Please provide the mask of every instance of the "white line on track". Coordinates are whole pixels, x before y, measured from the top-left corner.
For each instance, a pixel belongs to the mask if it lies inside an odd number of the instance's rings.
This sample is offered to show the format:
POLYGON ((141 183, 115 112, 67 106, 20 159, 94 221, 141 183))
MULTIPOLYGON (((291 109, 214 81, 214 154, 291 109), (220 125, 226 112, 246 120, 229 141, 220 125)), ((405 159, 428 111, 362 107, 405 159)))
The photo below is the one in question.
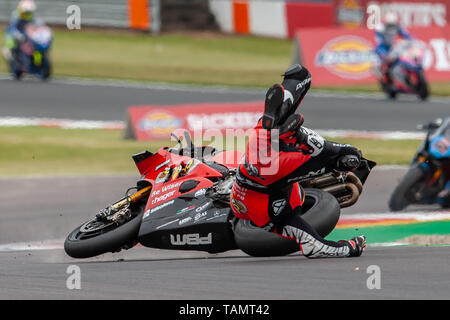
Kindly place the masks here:
POLYGON ((58 250, 63 249, 64 245, 64 240, 45 240, 41 241, 23 242, 4 244, 0 244, 0 252, 4 252, 25 251, 49 250, 58 250))
POLYGON ((50 118, 35 118, 13 117, 0 117, 0 127, 15 127, 30 126, 53 127, 57 127, 65 129, 103 129, 120 130, 125 128, 125 122, 121 121, 103 121, 81 120, 62 119, 50 118))
MULTIPOLYGON (((155 82, 142 82, 130 80, 107 79, 96 79, 69 77, 55 77, 49 83, 59 84, 85 86, 94 86, 122 88, 141 89, 150 89, 154 90, 187 92, 210 93, 227 94, 232 93, 255 94, 259 94, 263 97, 267 89, 255 87, 237 87, 221 85, 210 85, 202 86, 193 84, 191 85, 187 84, 155 82)), ((358 99, 387 100, 385 95, 380 92, 365 92, 343 91, 332 91, 322 90, 319 88, 309 92, 307 96, 322 98, 331 98, 346 99, 351 98, 358 99)), ((433 103, 439 103, 450 104, 450 98, 446 97, 432 97, 428 100, 433 103)), ((416 102, 417 98, 414 96, 403 95, 400 100, 416 102)), ((0 80, 11 80, 10 76, 6 74, 0 74, 0 80)), ((41 81, 28 76, 27 81, 41 81)))
MULTIPOLYGON (((105 79, 72 78, 66 77, 56 77, 49 81, 49 83, 66 85, 89 86, 109 87, 116 88, 146 89, 166 91, 167 90, 171 91, 188 92, 208 93, 229 94, 230 92, 237 93, 248 93, 262 94, 262 98, 265 91, 260 88, 250 87, 246 88, 215 85, 209 85, 205 86, 173 83, 141 82, 131 80, 105 79)), ((25 80, 32 82, 39 82, 41 81, 32 77, 29 77, 25 80)), ((11 78, 5 75, 0 75, 0 80, 11 80, 11 78)))
POLYGON ((389 219, 402 220, 415 220, 419 222, 434 221, 450 220, 450 210, 444 210, 440 211, 433 211, 427 212, 419 211, 403 213, 394 213, 390 212, 380 213, 371 213, 353 214, 341 215, 340 221, 344 222, 350 220, 372 221, 389 219))
MULTIPOLYGON (((340 221, 353 220, 360 220, 364 221, 371 220, 375 221, 376 220, 393 219, 400 220, 415 220, 419 222, 439 221, 450 220, 450 210, 443 210, 445 211, 426 212, 416 211, 418 212, 400 213, 376 213, 354 214, 342 215, 340 221)), ((0 252, 30 251, 47 250, 62 250, 64 246, 64 240, 58 239, 54 239, 50 240, 36 241, 0 244, 0 252)), ((371 247, 390 246, 404 245, 403 243, 397 242, 391 243, 380 243, 370 244, 371 247)), ((177 220, 169 223, 170 224, 179 220, 177 220)))
MULTIPOLYGON (((29 126, 56 127, 66 129, 99 129, 122 130, 126 127, 126 123, 123 121, 104 121, 82 120, 61 119, 51 118, 36 118, 14 117, 0 117, 0 127, 16 127, 29 126)), ((323 136, 333 138, 350 138, 373 139, 396 140, 410 139, 421 140, 425 139, 425 134, 421 132, 391 131, 368 131, 346 130, 334 130, 318 129, 317 132, 323 136)))

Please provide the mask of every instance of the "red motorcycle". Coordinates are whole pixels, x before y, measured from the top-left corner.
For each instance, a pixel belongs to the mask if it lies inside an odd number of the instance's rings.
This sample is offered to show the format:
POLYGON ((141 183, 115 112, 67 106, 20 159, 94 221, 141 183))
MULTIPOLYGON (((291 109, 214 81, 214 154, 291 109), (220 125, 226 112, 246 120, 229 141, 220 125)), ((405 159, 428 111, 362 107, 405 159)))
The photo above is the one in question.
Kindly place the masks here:
MULTIPOLYGON (((195 147, 192 143, 191 138, 186 131, 183 138, 184 143, 178 138, 178 144, 175 148, 163 147, 156 153, 145 151, 132 156, 141 175, 135 187, 129 189, 126 196, 98 213, 95 217, 78 227, 67 236, 64 247, 67 254, 74 258, 84 258, 131 248, 139 243, 144 246, 154 248, 182 250, 196 250, 216 253, 236 249, 240 249, 252 256, 277 256, 289 254, 299 250, 299 246, 292 240, 285 239, 257 227, 249 221, 237 219, 230 210, 230 193, 242 154, 237 151, 222 151, 209 146, 195 147), (136 192, 129 194, 133 188, 136 192)), ((302 217, 311 224, 320 235, 324 237, 334 229, 339 219, 341 207, 351 206, 357 201, 365 181, 375 163, 364 158, 359 168, 351 172, 340 172, 327 168, 306 176, 300 182, 305 189, 306 195, 302 217)))

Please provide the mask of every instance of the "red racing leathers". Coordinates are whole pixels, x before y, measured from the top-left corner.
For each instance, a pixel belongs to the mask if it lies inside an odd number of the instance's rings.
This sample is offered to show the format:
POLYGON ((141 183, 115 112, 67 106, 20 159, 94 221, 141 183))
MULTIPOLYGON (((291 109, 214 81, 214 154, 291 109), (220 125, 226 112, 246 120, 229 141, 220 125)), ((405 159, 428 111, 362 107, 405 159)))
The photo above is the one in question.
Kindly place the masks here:
POLYGON ((308 257, 332 256, 336 257, 357 255, 354 241, 333 242, 325 240, 321 237, 300 217, 301 209, 305 197, 305 193, 297 181, 309 172, 318 168, 316 160, 320 167, 324 164, 336 166, 337 160, 342 155, 354 153, 354 148, 347 145, 336 144, 325 140, 319 135, 313 131, 303 127, 298 128, 293 132, 282 133, 276 138, 276 130, 269 131, 264 129, 259 121, 249 138, 245 155, 239 167, 233 187, 230 202, 233 213, 240 219, 250 220, 257 226, 276 233, 287 238, 294 239, 299 243, 302 253, 308 257))

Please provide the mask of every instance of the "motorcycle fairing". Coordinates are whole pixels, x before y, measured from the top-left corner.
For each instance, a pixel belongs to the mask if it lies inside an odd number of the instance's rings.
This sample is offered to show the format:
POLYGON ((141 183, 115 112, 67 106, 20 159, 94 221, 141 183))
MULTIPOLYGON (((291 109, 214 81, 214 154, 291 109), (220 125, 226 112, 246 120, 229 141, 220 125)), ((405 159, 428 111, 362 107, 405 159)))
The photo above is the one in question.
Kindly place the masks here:
POLYGON ((47 26, 31 25, 27 25, 25 29, 25 35, 26 33, 28 39, 33 43, 34 47, 37 51, 44 52, 48 50, 51 45, 52 41, 52 35, 50 30, 47 26))
POLYGON ((217 152, 214 156, 207 160, 212 161, 218 163, 229 168, 234 168, 234 169, 238 168, 240 163, 243 156, 243 153, 239 151, 235 150, 233 150, 229 151, 217 152))
POLYGON ((155 248, 186 250, 198 250, 210 252, 222 252, 232 249, 230 243, 234 244, 233 234, 229 225, 231 211, 228 205, 215 202, 206 195, 208 189, 214 185, 211 179, 223 177, 228 171, 227 166, 213 160, 230 159, 227 157, 221 158, 214 156, 208 159, 208 163, 171 152, 168 147, 164 147, 154 154, 147 151, 134 155, 133 158, 142 176, 137 186, 152 184, 152 189, 147 201, 138 236, 138 240, 142 245, 155 248))
POLYGON ((450 140, 441 135, 440 135, 436 137, 435 137, 430 141, 430 145, 429 150, 430 154, 437 159, 439 159, 450 158, 450 140))
POLYGON ((164 249, 185 250, 195 250, 206 251, 212 253, 222 252, 236 248, 233 235, 230 226, 230 218, 232 214, 229 207, 216 202, 204 195, 194 195, 200 191, 195 191, 187 194, 193 196, 189 197, 181 197, 170 200, 155 208, 146 211, 143 217, 139 233, 138 240, 141 244, 148 247, 164 249))
POLYGON ((193 163, 190 166, 189 171, 184 174, 189 175, 205 176, 210 177, 221 177, 222 175, 218 170, 214 169, 197 159, 193 159, 187 156, 179 155, 169 151, 169 147, 163 147, 154 154, 150 152, 146 151, 133 155, 133 158, 138 169, 143 178, 153 183, 157 180, 159 174, 169 167, 173 167, 181 165, 187 165, 192 159, 193 163))
POLYGON ((442 122, 439 127, 429 134, 428 151, 430 155, 437 159, 441 160, 445 160, 446 158, 450 158, 450 117, 446 117, 442 122))

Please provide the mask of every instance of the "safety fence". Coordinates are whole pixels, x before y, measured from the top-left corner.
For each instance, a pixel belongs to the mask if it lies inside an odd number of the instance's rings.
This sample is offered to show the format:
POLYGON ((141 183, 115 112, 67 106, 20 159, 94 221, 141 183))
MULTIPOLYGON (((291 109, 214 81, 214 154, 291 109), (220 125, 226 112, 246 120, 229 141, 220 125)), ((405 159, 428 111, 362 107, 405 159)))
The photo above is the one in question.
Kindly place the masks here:
MULTIPOLYGON (((47 23, 59 25, 66 25, 68 20, 77 11, 73 9, 78 9, 82 26, 93 26, 123 28, 130 28, 146 30, 158 31, 160 24, 159 18, 160 0, 35 0, 37 8, 36 14, 47 23)), ((0 0, 0 22, 8 22, 12 12, 18 4, 19 0, 0 0)))

